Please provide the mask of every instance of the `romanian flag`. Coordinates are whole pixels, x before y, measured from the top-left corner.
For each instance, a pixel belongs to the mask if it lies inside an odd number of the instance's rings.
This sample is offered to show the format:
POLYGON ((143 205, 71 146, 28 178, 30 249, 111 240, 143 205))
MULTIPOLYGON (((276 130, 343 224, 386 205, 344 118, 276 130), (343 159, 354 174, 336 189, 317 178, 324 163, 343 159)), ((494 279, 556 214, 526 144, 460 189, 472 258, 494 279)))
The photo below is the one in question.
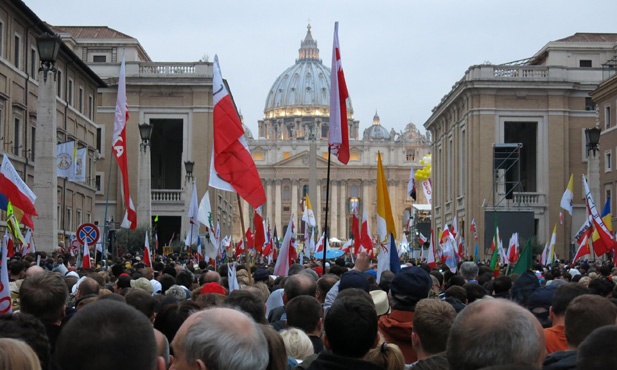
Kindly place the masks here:
MULTIPOLYGON (((604 224, 610 233, 611 236, 613 232, 612 227, 612 217, 610 207, 610 202, 611 198, 607 196, 607 199, 601 213, 601 218, 604 224)), ((592 234, 592 243, 597 254, 599 250, 596 246, 603 246, 607 251, 613 250, 614 242, 611 242, 611 245, 606 245, 606 242, 601 237, 597 228, 595 228, 592 234)), ((599 252, 598 255, 602 255, 599 252)))
POLYGON ((392 215, 392 211, 386 179, 381 158, 381 153, 378 152, 377 161, 378 159, 377 178, 377 230, 379 247, 378 264, 378 269, 377 276, 380 277, 382 272, 388 270, 397 273, 400 269, 400 263, 396 247, 396 233, 394 220, 392 215))

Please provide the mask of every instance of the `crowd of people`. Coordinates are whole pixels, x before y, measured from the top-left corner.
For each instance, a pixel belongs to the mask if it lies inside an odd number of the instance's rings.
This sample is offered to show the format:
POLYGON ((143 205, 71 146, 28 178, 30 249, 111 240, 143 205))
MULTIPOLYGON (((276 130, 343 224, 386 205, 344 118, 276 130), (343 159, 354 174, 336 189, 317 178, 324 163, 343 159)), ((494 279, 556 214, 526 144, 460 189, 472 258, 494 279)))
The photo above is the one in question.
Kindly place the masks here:
POLYGON ((160 258, 149 268, 137 257, 127 255, 108 264, 110 268, 76 269, 66 262, 71 258, 62 254, 42 255, 15 255, 8 263, 13 312, 0 315, 0 369, 110 370, 199 369, 239 370, 334 369, 384 369, 388 370, 459 369, 609 369, 617 366, 617 270, 610 262, 582 262, 572 266, 563 262, 548 266, 537 265, 521 274, 497 275, 485 264, 471 261, 459 262, 456 275, 445 265, 430 266, 424 263, 405 263, 397 274, 387 270, 377 276, 376 267, 365 252, 358 255, 353 264, 340 257, 322 266, 319 261, 291 265, 287 276, 272 276, 273 266, 211 265, 189 261, 185 256, 160 258))

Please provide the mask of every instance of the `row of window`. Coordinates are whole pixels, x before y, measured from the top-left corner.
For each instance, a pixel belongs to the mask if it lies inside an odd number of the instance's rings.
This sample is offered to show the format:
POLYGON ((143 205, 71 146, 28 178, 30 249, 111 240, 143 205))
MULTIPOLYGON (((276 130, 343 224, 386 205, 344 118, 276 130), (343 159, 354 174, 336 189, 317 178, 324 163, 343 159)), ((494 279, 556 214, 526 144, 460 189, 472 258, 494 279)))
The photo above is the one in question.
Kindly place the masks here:
MULTIPOLYGON (((77 227, 85 222, 90 224, 92 221, 92 216, 90 212, 86 212, 86 220, 83 219, 82 213, 82 209, 77 209, 74 217, 73 213, 73 209, 70 207, 66 207, 66 214, 64 220, 62 217, 58 217, 57 224, 58 229, 63 230, 75 230, 77 227), (62 225, 63 221, 66 224, 62 225)), ((58 215, 61 216, 62 214, 60 205, 57 206, 58 215)))

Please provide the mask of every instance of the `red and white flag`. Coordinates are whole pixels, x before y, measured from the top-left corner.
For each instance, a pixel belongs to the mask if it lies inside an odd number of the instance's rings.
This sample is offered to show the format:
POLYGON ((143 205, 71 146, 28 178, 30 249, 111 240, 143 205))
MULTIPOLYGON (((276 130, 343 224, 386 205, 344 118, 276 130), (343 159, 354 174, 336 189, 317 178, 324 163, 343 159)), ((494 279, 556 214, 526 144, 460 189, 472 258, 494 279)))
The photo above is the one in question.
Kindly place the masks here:
POLYGON ((34 242, 33 243, 32 230, 28 229, 25 236, 24 237, 25 242, 26 242, 23 246, 23 255, 25 255, 29 253, 36 253, 34 242))
POLYGON ((584 234, 583 239, 582 239, 579 247, 572 261, 572 263, 574 263, 586 255, 592 254, 591 253, 589 245, 589 236, 588 234, 584 234))
POLYGON ((427 241, 427 237, 422 234, 423 233, 419 233, 418 235, 418 239, 421 246, 423 246, 427 241))
POLYGON ((143 260, 144 264, 148 267, 153 267, 152 262, 152 260, 150 250, 149 240, 148 236, 148 232, 146 232, 145 235, 144 251, 143 252, 144 256, 143 260))
POLYGON ((360 221, 359 220, 358 209, 357 205, 353 207, 352 212, 352 231, 353 237, 354 255, 357 256, 360 251, 361 243, 360 221))
POLYGON ((196 253, 197 257, 197 260, 200 261, 204 260, 203 256, 201 240, 201 237, 198 237, 197 244, 197 249, 196 253))
POLYGON ((34 204, 37 197, 22 179, 19 174, 15 169, 8 157, 4 154, 0 171, 0 194, 3 194, 12 205, 22 210, 24 214, 38 216, 34 204))
POLYGON ((329 144, 331 153, 337 157, 341 163, 346 164, 348 163, 350 155, 347 111, 346 106, 346 101, 349 96, 346 84, 341 60, 341 56, 338 35, 338 22, 335 22, 332 58, 330 99, 329 138, 329 144))
POLYGON ((479 238, 477 228, 477 226, 475 222, 475 219, 472 219, 470 227, 471 231, 473 232, 475 241, 477 242, 479 238))
POLYGON ((86 242, 83 247, 82 267, 82 269, 87 269, 91 268, 90 255, 89 247, 88 246, 86 242))
POLYGON ((364 251, 368 254, 371 259, 375 258, 373 247, 373 241, 370 235, 370 228, 368 222, 367 207, 363 207, 363 218, 361 226, 361 235, 360 252, 364 251))
POLYGON ((236 192, 254 208, 261 206, 266 202, 266 197, 262 182, 244 137, 244 130, 234 104, 223 80, 217 56, 215 54, 213 66, 213 133, 214 139, 210 178, 210 186, 223 190, 236 192))
POLYGON ((507 255, 506 259, 508 264, 514 264, 518 261, 520 253, 519 251, 520 249, 518 233, 514 232, 512 235, 509 242, 509 246, 507 251, 507 255))
POLYGON ((315 250, 315 255, 319 254, 317 253, 322 253, 324 249, 325 241, 324 243, 325 237, 325 231, 321 236, 316 245, 315 250))
POLYGON ((135 230, 137 225, 137 217, 134 205, 130 196, 130 191, 128 173, 128 167, 126 139, 126 123, 129 117, 126 89, 126 77, 125 60, 123 56, 120 68, 120 72, 118 82, 118 92, 115 110, 114 124, 114 128, 112 140, 112 150, 117 161, 120 171, 120 176, 122 180, 122 187, 126 211, 121 227, 135 230))
POLYGON ((290 249, 294 248, 294 230, 293 215, 291 215, 289 223, 285 234, 283 240, 274 269, 273 274, 277 276, 287 276, 289 271, 290 263, 290 249))
POLYGON ((8 271, 8 252, 7 254, 8 247, 9 235, 5 233, 3 237, 1 246, 2 252, 2 258, 0 270, 0 314, 12 313, 12 304, 8 271))
POLYGON ((242 237, 239 242, 236 244, 235 251, 235 255, 234 255, 236 259, 240 257, 244 252, 245 250, 244 240, 242 237))

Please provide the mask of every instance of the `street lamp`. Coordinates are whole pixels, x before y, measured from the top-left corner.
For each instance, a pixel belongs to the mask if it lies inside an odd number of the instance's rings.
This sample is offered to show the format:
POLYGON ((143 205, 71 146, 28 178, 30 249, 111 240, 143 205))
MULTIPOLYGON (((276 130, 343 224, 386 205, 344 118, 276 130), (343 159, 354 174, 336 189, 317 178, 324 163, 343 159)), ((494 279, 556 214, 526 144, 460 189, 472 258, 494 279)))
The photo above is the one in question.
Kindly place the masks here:
POLYGON ((585 129, 585 135, 588 154, 590 152, 588 151, 593 151, 594 157, 595 155, 597 150, 599 150, 599 144, 601 129, 598 127, 595 127, 591 128, 585 129))
POLYGON ((144 152, 146 151, 147 146, 150 146, 150 139, 152 132, 152 125, 147 123, 143 123, 139 125, 139 132, 141 139, 141 143, 140 145, 144 152))
POLYGON ((185 165, 186 177, 187 180, 190 181, 193 179, 193 170, 195 162, 193 161, 185 161, 184 164, 185 165))
POLYGON ((43 73, 44 82, 46 83, 47 79, 47 75, 49 71, 56 72, 55 64, 62 42, 58 35, 52 34, 46 32, 37 37, 37 47, 41 64, 39 71, 42 71, 43 73))

